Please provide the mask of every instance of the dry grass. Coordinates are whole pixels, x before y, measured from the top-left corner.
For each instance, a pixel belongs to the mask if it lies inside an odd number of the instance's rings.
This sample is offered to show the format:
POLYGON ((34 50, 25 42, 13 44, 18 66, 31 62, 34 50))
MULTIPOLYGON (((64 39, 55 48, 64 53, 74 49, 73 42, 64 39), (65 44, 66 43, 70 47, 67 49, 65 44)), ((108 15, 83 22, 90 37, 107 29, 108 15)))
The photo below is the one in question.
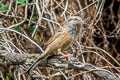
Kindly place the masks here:
MULTIPOLYGON (((24 2, 22 3, 18 3, 17 5, 16 1, 12 0, 1 0, 0 3, 5 5, 7 9, 4 13, 4 9, 0 7, 0 49, 5 49, 11 52, 28 53, 41 53, 45 48, 45 44, 50 37, 51 36, 61 27, 65 20, 69 18, 71 16, 81 16, 85 22, 85 25, 82 25, 82 26, 79 33, 78 38, 73 46, 67 52, 74 53, 77 58, 84 62, 90 63, 99 67, 104 67, 109 66, 107 69, 111 71, 119 74, 120 73, 115 70, 116 67, 120 67, 119 60, 120 54, 120 9, 119 2, 115 0, 106 0, 106 2, 103 0, 50 0, 34 0, 26 1, 24 6, 24 2), (86 46, 86 48, 82 48, 82 46, 86 46)), ((36 74, 46 75, 45 78, 49 77, 49 80, 59 80, 68 78, 72 75, 75 75, 81 73, 81 71, 65 70, 59 70, 48 68, 36 68, 36 70, 40 72, 36 74)), ((0 74, 1 72, 1 79, 5 80, 19 78, 25 80, 27 79, 27 77, 24 73, 20 78, 19 74, 15 74, 17 71, 22 72, 23 70, 21 66, 15 66, 17 67, 10 66, 8 72, 6 73, 4 69, 1 69, 0 74)), ((74 77, 71 78, 74 80, 102 80, 88 73, 83 73, 82 75, 78 75, 74 77)), ((33 80, 33 78, 30 78, 30 80, 33 80)))

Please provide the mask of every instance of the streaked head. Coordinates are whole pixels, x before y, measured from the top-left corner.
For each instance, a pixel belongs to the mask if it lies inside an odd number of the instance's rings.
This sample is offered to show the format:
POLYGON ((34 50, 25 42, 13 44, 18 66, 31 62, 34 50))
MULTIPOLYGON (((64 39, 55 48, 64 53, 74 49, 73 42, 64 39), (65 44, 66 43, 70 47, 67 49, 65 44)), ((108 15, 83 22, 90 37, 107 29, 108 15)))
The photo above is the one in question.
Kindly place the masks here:
POLYGON ((74 24, 81 24, 79 23, 83 22, 82 18, 78 16, 73 16, 69 17, 70 18, 66 21, 69 23, 74 24))
POLYGON ((77 16, 72 16, 68 18, 65 22, 64 26, 65 26, 67 30, 73 29, 76 30, 74 29, 79 29, 80 27, 79 23, 80 24, 82 24, 84 22, 81 17, 77 16))
POLYGON ((71 16, 68 20, 67 18, 67 22, 66 20, 64 26, 65 28, 64 29, 74 38, 75 38, 79 29, 77 28, 81 25, 78 24, 81 24, 83 22, 81 17, 77 16, 71 16))

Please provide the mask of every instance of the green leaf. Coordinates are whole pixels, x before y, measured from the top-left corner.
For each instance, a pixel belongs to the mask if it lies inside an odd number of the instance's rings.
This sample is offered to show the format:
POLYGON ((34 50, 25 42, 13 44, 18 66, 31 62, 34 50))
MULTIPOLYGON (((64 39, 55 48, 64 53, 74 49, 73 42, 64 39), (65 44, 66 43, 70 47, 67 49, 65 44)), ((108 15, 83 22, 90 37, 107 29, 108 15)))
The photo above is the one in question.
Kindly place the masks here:
POLYGON ((32 16, 32 19, 33 21, 37 19, 37 16, 32 16))
POLYGON ((16 3, 21 5, 24 6, 26 5, 26 0, 16 0, 16 3))
POLYGON ((13 80, 14 77, 12 73, 8 73, 8 76, 9 80, 13 80))
POLYGON ((37 40, 40 40, 38 41, 42 42, 42 38, 40 37, 38 37, 37 40))
POLYGON ((22 30, 20 27, 13 27, 12 29, 19 32, 22 30))
POLYGON ((6 7, 6 5, 2 3, 1 5, 0 3, 0 12, 7 12, 8 10, 6 7))
POLYGON ((5 41, 1 39, 0 40, 0 44, 1 46, 4 42, 5 44, 5 41))
POLYGON ((36 27, 30 26, 29 25, 28 29, 33 32, 35 28, 36 27))

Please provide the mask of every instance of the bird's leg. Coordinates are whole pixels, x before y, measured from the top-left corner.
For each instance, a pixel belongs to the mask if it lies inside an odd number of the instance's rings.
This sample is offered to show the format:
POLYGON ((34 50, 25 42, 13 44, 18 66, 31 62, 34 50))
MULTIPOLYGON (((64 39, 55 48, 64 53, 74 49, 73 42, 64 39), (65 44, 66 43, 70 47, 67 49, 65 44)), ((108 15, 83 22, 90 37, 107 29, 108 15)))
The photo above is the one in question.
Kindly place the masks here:
POLYGON ((65 54, 61 52, 59 52, 60 54, 66 58, 70 56, 72 56, 72 54, 65 54))
POLYGON ((66 58, 69 56, 72 56, 72 54, 63 54, 65 53, 61 52, 61 49, 59 49, 58 52, 60 54, 66 58))

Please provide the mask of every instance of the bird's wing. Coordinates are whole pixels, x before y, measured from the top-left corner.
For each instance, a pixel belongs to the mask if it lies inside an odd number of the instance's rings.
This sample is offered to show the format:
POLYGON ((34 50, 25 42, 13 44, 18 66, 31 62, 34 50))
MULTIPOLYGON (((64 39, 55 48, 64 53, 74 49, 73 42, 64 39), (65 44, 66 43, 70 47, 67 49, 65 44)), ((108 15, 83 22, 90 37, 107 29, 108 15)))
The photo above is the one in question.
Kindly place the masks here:
POLYGON ((46 45, 49 45, 50 44, 63 33, 61 32, 57 32, 47 41, 46 45))

